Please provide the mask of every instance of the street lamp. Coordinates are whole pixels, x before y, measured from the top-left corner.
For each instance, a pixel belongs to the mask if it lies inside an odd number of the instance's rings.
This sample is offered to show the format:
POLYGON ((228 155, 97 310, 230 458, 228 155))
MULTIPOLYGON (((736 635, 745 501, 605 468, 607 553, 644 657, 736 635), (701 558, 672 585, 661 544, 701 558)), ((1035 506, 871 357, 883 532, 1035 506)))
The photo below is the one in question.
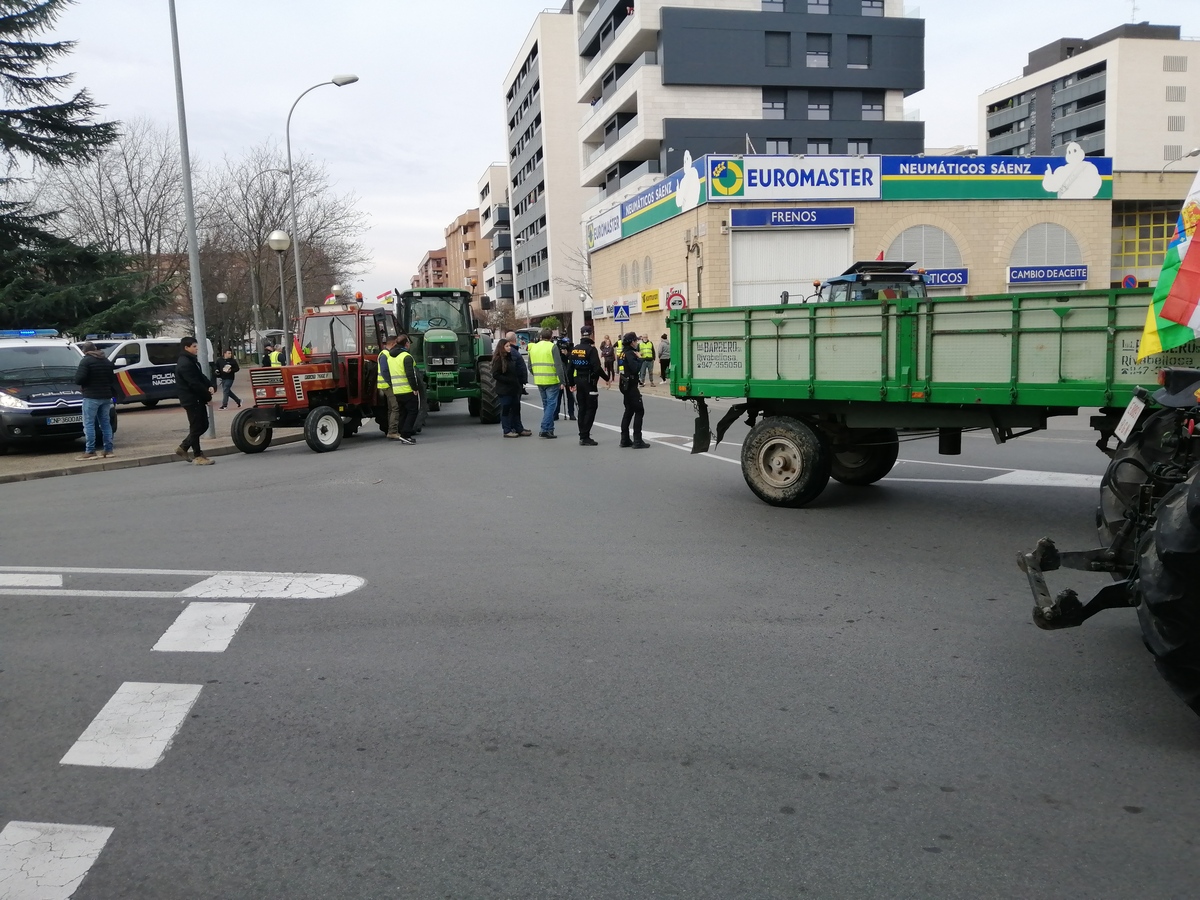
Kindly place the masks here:
POLYGON ((294 250, 294 261, 297 298, 299 314, 303 316, 303 293, 299 241, 299 233, 290 138, 290 123, 295 107, 303 97, 316 88, 331 84, 339 87, 355 83, 359 80, 358 75, 345 74, 334 76, 331 80, 314 85, 300 94, 289 111, 285 129, 285 137, 287 152, 287 169, 288 173, 292 232, 296 239, 294 250))
POLYGON ((228 296, 223 292, 219 292, 216 296, 216 300, 218 304, 219 317, 218 334, 219 352, 223 353, 226 348, 226 341, 224 313, 224 305, 228 300, 228 296))
POLYGON ((1159 182, 1161 183, 1164 179, 1164 174, 1168 167, 1184 159, 1192 157, 1200 156, 1200 147, 1196 147, 1177 158, 1169 161, 1163 166, 1160 172, 1159 182))
MULTIPOLYGON (((254 247, 254 263, 250 270, 250 278, 254 340, 256 345, 261 336, 260 311, 258 268, 258 261, 261 245, 254 247)), ((284 169, 268 168, 253 174, 247 181, 245 185, 244 197, 248 206, 250 201, 250 188, 257 179, 265 175, 274 173, 288 175, 288 171, 284 169)))
POLYGON ((280 230, 274 230, 268 237, 267 242, 271 249, 276 251, 280 286, 280 297, 283 339, 290 361, 290 345, 288 341, 288 335, 286 307, 286 297, 284 284, 283 257, 291 244, 291 239, 287 232, 280 230))

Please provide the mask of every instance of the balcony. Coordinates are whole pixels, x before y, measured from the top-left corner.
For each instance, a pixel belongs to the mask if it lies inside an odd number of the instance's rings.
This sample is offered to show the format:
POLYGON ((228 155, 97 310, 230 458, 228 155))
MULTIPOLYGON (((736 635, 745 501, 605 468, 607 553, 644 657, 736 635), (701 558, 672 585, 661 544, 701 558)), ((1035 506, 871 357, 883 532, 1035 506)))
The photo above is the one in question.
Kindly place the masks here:
POLYGON ((988 155, 1005 153, 1007 151, 1028 145, 1032 136, 1032 130, 1024 129, 1008 134, 998 136, 993 138, 989 137, 986 144, 986 151, 988 155))
POLYGON ((492 295, 494 299, 503 299, 512 300, 514 297, 514 284, 510 281, 508 282, 500 282, 496 284, 492 295))
POLYGON ((1062 106, 1106 91, 1106 72, 1100 72, 1069 86, 1056 91, 1053 95, 1053 106, 1062 106))
POLYGON ((659 16, 658 4, 640 0, 633 15, 623 19, 611 36, 606 38, 598 52, 585 62, 582 58, 577 101, 584 104, 601 95, 604 89, 603 75, 616 65, 626 63, 631 64, 644 53, 656 51, 658 40, 657 36, 659 16), (653 8, 646 9, 647 4, 653 8))
POLYGON ((506 205, 500 204, 490 208, 490 215, 486 221, 481 224, 482 237, 489 238, 499 230, 506 229, 510 226, 510 208, 506 205))
POLYGON ((506 253, 493 259, 493 267, 494 271, 497 275, 506 274, 511 275, 513 271, 513 263, 511 254, 506 253))
POLYGON ((512 244, 511 237, 511 233, 507 231, 498 231, 491 237, 491 247, 493 256, 507 250, 511 250, 512 244))
POLYGON ((655 176, 661 175, 661 166, 658 159, 645 161, 622 176, 617 184, 600 187, 596 194, 589 197, 585 202, 585 209, 589 209, 606 199, 614 196, 624 191, 634 192, 634 188, 640 189, 659 179, 655 176), (639 180, 644 184, 638 184, 639 180))
POLYGON ((998 129, 1029 117, 1030 111, 1030 104, 1026 103, 988 114, 986 120, 986 126, 988 130, 998 129))
POLYGON ((1062 134, 1089 125, 1105 121, 1106 111, 1106 103, 1101 103, 1094 106, 1055 118, 1052 124, 1052 134, 1062 134))

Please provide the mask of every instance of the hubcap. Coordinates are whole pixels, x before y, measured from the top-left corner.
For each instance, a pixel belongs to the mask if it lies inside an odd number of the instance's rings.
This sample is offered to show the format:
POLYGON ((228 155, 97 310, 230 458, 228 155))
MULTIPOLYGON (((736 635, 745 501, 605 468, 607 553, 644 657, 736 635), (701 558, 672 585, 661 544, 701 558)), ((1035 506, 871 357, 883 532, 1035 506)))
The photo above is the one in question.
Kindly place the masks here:
POLYGON ((323 444, 330 444, 335 440, 337 431, 336 424, 331 417, 325 416, 318 422, 317 433, 319 441, 323 444))
POLYGON ((774 438, 766 443, 760 450, 758 456, 759 468, 767 482, 774 488, 785 489, 794 484, 802 476, 804 467, 802 455, 798 447, 790 440, 783 438, 774 438))

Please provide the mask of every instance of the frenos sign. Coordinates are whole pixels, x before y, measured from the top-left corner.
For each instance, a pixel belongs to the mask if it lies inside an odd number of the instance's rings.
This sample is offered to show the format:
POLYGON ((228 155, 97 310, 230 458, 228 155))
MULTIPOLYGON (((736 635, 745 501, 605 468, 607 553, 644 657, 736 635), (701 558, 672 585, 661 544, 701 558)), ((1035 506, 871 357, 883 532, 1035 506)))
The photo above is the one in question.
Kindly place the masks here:
POLYGON ((832 157, 758 156, 734 158, 709 156, 708 161, 709 201, 736 200, 838 200, 851 199, 874 200, 881 197, 881 166, 879 157, 832 157))

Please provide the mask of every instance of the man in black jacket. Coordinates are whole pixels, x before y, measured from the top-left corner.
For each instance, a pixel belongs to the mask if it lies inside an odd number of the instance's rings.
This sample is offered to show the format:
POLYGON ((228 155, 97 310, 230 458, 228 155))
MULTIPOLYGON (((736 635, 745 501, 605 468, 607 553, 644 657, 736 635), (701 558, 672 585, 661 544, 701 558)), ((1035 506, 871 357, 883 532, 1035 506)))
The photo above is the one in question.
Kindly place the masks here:
POLYGON ((591 432, 598 408, 598 385, 600 378, 608 382, 609 378, 603 367, 599 353, 594 344, 594 332, 592 326, 582 326, 580 344, 571 350, 567 365, 568 391, 574 391, 578 408, 578 426, 581 446, 597 446, 598 442, 591 438, 591 432))
POLYGON ((175 376, 180 402, 188 416, 189 432, 184 441, 174 452, 186 461, 189 448, 193 451, 192 463, 196 465, 211 465, 213 461, 203 455, 199 438, 208 428, 208 405, 216 389, 203 371, 197 358, 198 348, 196 337, 188 336, 181 339, 181 353, 176 365, 175 376))
POLYGON ((113 403, 119 389, 113 363, 90 342, 84 342, 79 348, 86 354, 77 367, 75 382, 80 386, 83 399, 82 411, 85 440, 85 452, 76 459, 88 460, 97 459, 97 426, 99 426, 103 446, 100 457, 114 457, 111 413, 113 409, 113 403))

